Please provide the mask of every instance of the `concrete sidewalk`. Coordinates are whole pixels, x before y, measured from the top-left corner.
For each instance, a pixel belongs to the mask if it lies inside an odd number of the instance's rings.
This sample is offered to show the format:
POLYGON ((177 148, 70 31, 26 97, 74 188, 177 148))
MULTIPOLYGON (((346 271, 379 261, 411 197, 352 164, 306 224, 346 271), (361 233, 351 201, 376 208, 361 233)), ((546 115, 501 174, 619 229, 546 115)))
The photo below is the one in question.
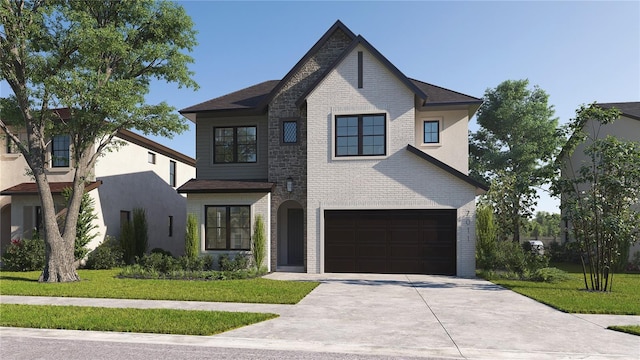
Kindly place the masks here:
POLYGON ((86 340, 199 345, 206 346, 333 352, 362 354, 479 359, 640 359, 640 337, 606 330, 606 326, 635 324, 640 325, 640 316, 580 315, 563 313, 483 280, 421 275, 319 274, 273 273, 268 278, 287 280, 315 280, 323 283, 297 305, 282 305, 101 299, 56 298, 0 296, 1 303, 17 303, 119 307, 268 312, 280 314, 279 318, 208 337, 167 335, 0 328, 0 336, 21 336, 67 338, 71 340, 80 336, 86 340))

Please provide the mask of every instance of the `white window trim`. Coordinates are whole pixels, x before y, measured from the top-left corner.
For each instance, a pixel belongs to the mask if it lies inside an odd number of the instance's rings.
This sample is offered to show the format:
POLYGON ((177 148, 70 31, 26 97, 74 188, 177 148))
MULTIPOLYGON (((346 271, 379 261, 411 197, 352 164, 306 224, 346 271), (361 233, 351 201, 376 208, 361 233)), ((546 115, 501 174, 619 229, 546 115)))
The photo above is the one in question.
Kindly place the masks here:
POLYGON ((331 122, 331 137, 328 142, 328 143, 331 148, 331 160, 341 161, 346 160, 346 161, 361 160, 379 160, 388 158, 390 155, 390 116, 388 111, 380 109, 373 109, 369 108, 361 111, 355 109, 351 111, 335 111, 330 114, 331 122), (355 156, 336 156, 335 136, 336 118, 337 116, 354 115, 368 115, 371 114, 385 114, 385 143, 386 155, 363 156, 361 155, 355 156))
POLYGON ((431 118, 423 118, 420 122, 420 133, 419 135, 421 140, 420 141, 422 147, 438 147, 442 146, 443 121, 443 117, 435 117, 431 118), (434 122, 438 121, 438 143, 424 143, 424 126, 425 122, 434 122))

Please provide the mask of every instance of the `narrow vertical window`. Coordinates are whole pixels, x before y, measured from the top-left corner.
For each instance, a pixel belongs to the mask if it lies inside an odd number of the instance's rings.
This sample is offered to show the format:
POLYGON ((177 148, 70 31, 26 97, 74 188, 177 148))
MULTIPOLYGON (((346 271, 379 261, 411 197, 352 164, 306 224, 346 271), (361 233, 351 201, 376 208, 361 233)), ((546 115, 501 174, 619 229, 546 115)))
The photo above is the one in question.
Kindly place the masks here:
POLYGON ((173 216, 169 216, 168 219, 168 236, 171 237, 173 236, 173 216))
POLYGON ((129 223, 130 219, 130 211, 126 211, 122 210, 120 212, 120 228, 122 229, 125 225, 129 223))
POLYGON ((6 153, 9 154, 13 154, 18 152, 17 146, 12 139, 7 136, 6 139, 6 153))
POLYGON ((38 233, 42 230, 43 226, 43 217, 42 210, 41 206, 36 206, 35 209, 35 222, 34 227, 35 229, 38 233))
POLYGON ((428 144, 436 144, 440 142, 439 137, 439 124, 440 124, 438 120, 430 121, 424 121, 423 125, 424 135, 423 139, 423 143, 428 144))
POLYGON ((364 52, 360 51, 358 53, 358 88, 363 88, 363 53, 364 52))
POLYGON ((283 135, 282 142, 286 144, 292 144, 297 143, 297 121, 284 121, 283 123, 282 132, 283 130, 283 135))
POLYGON ((175 187, 176 187, 176 162, 174 161, 170 161, 169 176, 169 182, 170 186, 175 187))
POLYGON ((52 167, 68 167, 70 164, 70 137, 67 135, 58 135, 53 137, 51 144, 51 151, 52 159, 51 163, 52 167))
POLYGON ((148 163, 153 164, 157 163, 156 162, 156 154, 152 152, 148 152, 148 163))

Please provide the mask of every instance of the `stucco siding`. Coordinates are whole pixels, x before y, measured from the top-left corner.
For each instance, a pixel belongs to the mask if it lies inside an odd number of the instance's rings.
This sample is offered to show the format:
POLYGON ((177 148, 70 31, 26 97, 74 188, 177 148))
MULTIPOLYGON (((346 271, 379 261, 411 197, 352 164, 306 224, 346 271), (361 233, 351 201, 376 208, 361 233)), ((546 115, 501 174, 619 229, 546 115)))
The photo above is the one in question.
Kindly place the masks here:
MULTIPOLYGON (((601 139, 611 135, 622 141, 629 141, 640 142, 640 120, 635 119, 624 116, 622 116, 612 123, 601 126, 599 123, 593 120, 588 121, 583 129, 587 133, 589 137, 585 142, 578 145, 572 155, 567 159, 565 159, 565 166, 562 170, 562 176, 566 178, 572 178, 578 176, 581 166, 590 164, 591 160, 584 154, 585 148, 593 142, 589 139, 597 138, 601 139)), ((640 251, 640 242, 631 247, 628 260, 632 260, 635 252, 640 251)), ((566 241, 573 241, 573 235, 570 230, 569 232, 563 232, 569 237, 564 239, 566 241)), ((578 186, 579 190, 587 189, 586 185, 578 186)), ((636 204, 633 208, 640 211, 640 204, 636 204)), ((570 228, 572 224, 568 224, 570 228)))
POLYGON ((268 178, 268 129, 266 116, 228 117, 214 118, 198 115, 196 126, 196 155, 197 179, 204 179, 229 180, 263 180, 268 178), (220 164, 215 164, 213 159, 214 131, 214 127, 224 127, 226 126, 257 126, 257 163, 220 164))
POLYGON ((390 72, 363 48, 359 47, 346 57, 319 85, 307 98, 308 132, 308 162, 307 249, 307 272, 323 272, 323 210, 332 209, 458 209, 458 276, 473 276, 475 260, 475 240, 473 226, 475 188, 408 152, 405 146, 415 143, 416 114, 414 108, 414 94, 390 72), (346 159, 333 157, 333 124, 335 114, 385 113, 387 117, 387 151, 385 156, 370 158, 362 157, 346 159), (364 51, 363 72, 363 89, 357 89, 357 51, 364 51))
POLYGON ((131 211, 135 208, 144 208, 148 223, 149 249, 160 248, 170 251, 173 255, 181 255, 184 251, 184 235, 186 227, 186 198, 176 192, 175 188, 169 185, 170 161, 176 161, 176 188, 195 176, 195 169, 189 165, 139 145, 127 142, 127 145, 98 159, 95 169, 96 179, 104 182, 96 191, 96 208, 101 214, 98 220, 99 224, 100 241, 107 235, 116 237, 120 236, 120 211, 131 211), (155 163, 149 163, 149 152, 155 153, 155 163), (173 218, 172 234, 169 231, 169 216, 173 218))
MULTIPOLYGON (((265 234, 267 238, 271 231, 271 225, 269 220, 271 215, 271 197, 269 193, 254 193, 224 194, 187 194, 187 214, 193 214, 197 217, 199 225, 200 249, 202 253, 211 254, 215 260, 214 266, 218 266, 217 258, 222 254, 229 254, 234 255, 245 251, 213 251, 205 249, 205 239, 206 231, 205 227, 206 221, 205 206, 220 205, 246 205, 251 206, 251 212, 252 242, 253 240, 253 231, 255 224, 255 218, 258 214, 262 215, 265 225, 265 234)), ((263 263, 268 267, 268 271, 271 271, 271 265, 269 260, 271 250, 269 241, 267 241, 267 253, 263 263)))
POLYGON ((468 110, 437 111, 417 111, 415 125, 415 147, 436 158, 446 163, 464 174, 468 174, 468 120, 468 110), (437 144, 425 144, 423 124, 424 120, 436 120, 440 121, 440 142, 437 144))

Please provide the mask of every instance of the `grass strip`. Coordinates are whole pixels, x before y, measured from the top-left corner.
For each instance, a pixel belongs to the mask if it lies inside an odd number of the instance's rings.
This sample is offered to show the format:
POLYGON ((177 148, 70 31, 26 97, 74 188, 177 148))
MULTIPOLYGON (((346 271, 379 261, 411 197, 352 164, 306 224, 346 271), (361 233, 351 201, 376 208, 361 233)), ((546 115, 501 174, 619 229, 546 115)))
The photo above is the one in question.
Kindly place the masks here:
POLYGON ((556 283, 548 283, 514 280, 508 280, 496 279, 491 281, 504 287, 565 312, 574 313, 632 315, 640 315, 640 274, 615 274, 613 278, 613 287, 612 292, 593 292, 584 290, 584 282, 582 273, 570 273, 567 281, 556 283))
POLYGON ((131 279, 115 278, 120 269, 112 270, 79 270, 78 273, 82 281, 70 283, 37 283, 40 272, 0 272, 0 294, 7 295, 70 297, 139 299, 191 301, 256 303, 281 304, 296 304, 309 293, 318 286, 318 282, 281 281, 259 278, 240 280, 208 281, 131 279))
POLYGON ((609 326, 608 329, 621 332, 628 333, 634 335, 640 336, 640 325, 629 325, 625 326, 609 326))
POLYGON ((0 326, 51 329, 129 332, 189 335, 212 335, 278 317, 276 314, 264 313, 206 311, 196 311, 160 309, 103 308, 99 307, 23 305, 17 304, 0 304, 0 326))

